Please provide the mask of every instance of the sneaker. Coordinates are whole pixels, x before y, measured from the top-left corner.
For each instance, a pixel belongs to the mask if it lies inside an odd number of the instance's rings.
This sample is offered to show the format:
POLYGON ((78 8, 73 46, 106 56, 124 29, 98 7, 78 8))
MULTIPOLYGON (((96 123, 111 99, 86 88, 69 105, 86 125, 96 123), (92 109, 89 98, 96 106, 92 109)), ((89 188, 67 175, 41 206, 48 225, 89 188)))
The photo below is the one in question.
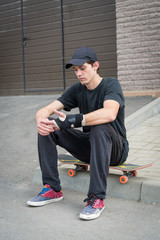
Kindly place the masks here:
POLYGON ((52 189, 49 187, 51 186, 46 184, 42 190, 38 195, 38 196, 35 197, 28 201, 27 204, 30 206, 42 206, 50 203, 59 201, 63 199, 63 195, 62 191, 58 192, 56 192, 52 189))
POLYGON ((105 208, 104 205, 104 200, 99 199, 99 198, 92 194, 89 198, 85 199, 84 202, 88 201, 87 202, 87 203, 85 207, 81 213, 80 214, 80 218, 86 220, 90 220, 98 218, 104 209, 105 208))

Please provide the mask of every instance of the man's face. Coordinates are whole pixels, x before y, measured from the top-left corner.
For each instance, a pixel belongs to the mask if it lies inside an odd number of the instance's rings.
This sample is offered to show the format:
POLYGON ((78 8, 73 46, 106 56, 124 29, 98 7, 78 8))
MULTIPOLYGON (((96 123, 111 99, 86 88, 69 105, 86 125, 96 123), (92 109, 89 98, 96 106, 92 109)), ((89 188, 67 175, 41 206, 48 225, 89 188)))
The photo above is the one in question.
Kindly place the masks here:
POLYGON ((90 83, 94 78, 97 74, 96 70, 93 64, 93 66, 90 64, 86 63, 81 66, 77 66, 73 65, 73 68, 77 77, 81 83, 81 84, 86 85, 90 83))

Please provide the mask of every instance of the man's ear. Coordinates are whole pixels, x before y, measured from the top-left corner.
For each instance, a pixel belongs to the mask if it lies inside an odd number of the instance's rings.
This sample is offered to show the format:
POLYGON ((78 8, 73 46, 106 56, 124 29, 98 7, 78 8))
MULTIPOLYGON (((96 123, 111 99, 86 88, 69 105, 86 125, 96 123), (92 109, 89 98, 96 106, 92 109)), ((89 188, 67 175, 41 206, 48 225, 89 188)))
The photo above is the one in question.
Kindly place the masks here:
POLYGON ((99 62, 97 60, 95 63, 94 61, 93 67, 95 70, 96 72, 99 68, 99 62))

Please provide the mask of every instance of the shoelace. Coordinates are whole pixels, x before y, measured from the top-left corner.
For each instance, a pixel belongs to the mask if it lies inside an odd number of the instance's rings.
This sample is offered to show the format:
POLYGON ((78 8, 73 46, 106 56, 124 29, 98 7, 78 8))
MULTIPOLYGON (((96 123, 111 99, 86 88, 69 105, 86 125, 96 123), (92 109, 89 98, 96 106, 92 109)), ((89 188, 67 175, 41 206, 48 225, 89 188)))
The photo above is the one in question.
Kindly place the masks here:
POLYGON ((87 202, 87 205, 94 206, 96 198, 97 199, 98 199, 95 195, 91 194, 89 197, 84 200, 84 202, 87 202))

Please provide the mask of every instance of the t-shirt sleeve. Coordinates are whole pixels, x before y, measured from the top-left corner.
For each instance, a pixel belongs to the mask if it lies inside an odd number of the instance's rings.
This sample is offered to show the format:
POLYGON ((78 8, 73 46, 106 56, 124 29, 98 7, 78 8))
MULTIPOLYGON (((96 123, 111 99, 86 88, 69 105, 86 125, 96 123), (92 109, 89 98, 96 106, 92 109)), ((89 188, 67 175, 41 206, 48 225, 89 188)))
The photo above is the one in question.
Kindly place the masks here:
POLYGON ((113 100, 117 101, 120 105, 120 107, 123 107, 124 105, 124 98, 121 86, 120 85, 120 84, 117 79, 115 79, 111 78, 108 84, 107 84, 104 98, 104 102, 106 100, 113 100))
POLYGON ((73 108, 77 107, 77 101, 76 97, 77 89, 77 84, 75 84, 73 85, 62 94, 57 100, 61 102, 64 106, 64 110, 69 111, 73 108))

